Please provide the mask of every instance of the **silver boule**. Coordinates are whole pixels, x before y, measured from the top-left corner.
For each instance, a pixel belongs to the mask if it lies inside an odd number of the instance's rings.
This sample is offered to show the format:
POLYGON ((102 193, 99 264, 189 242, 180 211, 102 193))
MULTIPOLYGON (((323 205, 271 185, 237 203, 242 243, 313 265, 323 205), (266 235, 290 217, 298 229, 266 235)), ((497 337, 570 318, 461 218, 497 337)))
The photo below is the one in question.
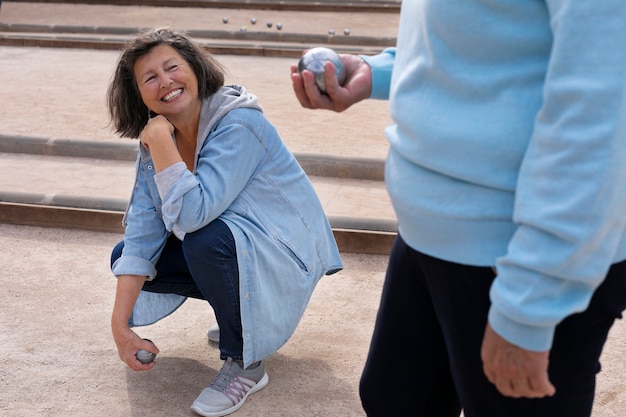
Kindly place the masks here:
POLYGON ((349 34, 350 36, 350 29, 346 28, 345 30, 344 28, 344 35, 348 36, 349 34))
POLYGON ((277 29, 280 30, 284 27, 283 26, 282 23, 277 23, 276 26, 277 29))
MULTIPOLYGON (((143 349, 141 349, 136 353, 136 357, 141 363, 146 364, 151 363, 156 358, 156 354, 152 353, 143 349)), ((152 342, 148 339, 143 339, 150 342, 152 342)))
POLYGON ((224 25, 225 24, 229 22, 229 18, 227 17, 223 17, 222 22, 223 20, 224 25))
POLYGON ((342 61, 338 54, 332 49, 324 47, 315 47, 306 52, 301 58, 298 63, 298 72, 300 73, 305 70, 311 71, 314 75, 316 84, 320 91, 324 93, 326 92, 326 87, 324 75, 324 66, 327 61, 333 62, 336 70, 335 75, 340 85, 344 83, 346 75, 346 71, 342 61))

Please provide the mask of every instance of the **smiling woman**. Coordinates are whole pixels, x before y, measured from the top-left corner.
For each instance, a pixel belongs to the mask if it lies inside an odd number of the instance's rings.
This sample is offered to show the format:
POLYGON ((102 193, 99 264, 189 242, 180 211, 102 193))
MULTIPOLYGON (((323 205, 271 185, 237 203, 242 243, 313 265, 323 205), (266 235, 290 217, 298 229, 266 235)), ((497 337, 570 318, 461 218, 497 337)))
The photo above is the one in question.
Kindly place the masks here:
POLYGON ((156 362, 143 363, 136 357, 139 350, 159 354, 155 344, 138 336, 130 327, 150 324, 174 312, 188 296, 206 300, 213 309, 220 328, 219 349, 224 365, 214 380, 192 404, 192 409, 202 416, 222 416, 237 410, 249 395, 263 388, 268 382, 263 360, 281 347, 290 338, 302 316, 319 278, 342 270, 342 264, 330 225, 310 181, 263 112, 256 97, 237 85, 224 86, 224 70, 216 60, 183 34, 164 29, 157 29, 140 34, 122 53, 108 92, 109 111, 117 132, 123 136, 140 139, 136 181, 124 221, 124 240, 114 248, 111 259, 112 270, 117 279, 117 291, 111 320, 113 336, 121 359, 133 370, 149 370, 156 362))
MULTIPOLYGON (((174 82, 170 76, 183 66, 187 76, 195 79, 187 81, 196 82, 197 90, 193 88, 190 94, 196 94, 199 99, 207 99, 224 85, 224 68, 215 58, 182 34, 164 29, 160 29, 140 34, 124 52, 114 74, 114 78, 109 87, 108 103, 117 132, 125 137, 138 138, 148 120, 149 110, 158 111, 150 108, 144 101, 143 89, 147 95, 151 85, 153 89, 157 78, 161 78, 158 82, 174 82)), ((163 86, 159 85, 157 91, 163 86)), ((171 91, 164 87, 167 92, 171 91)))

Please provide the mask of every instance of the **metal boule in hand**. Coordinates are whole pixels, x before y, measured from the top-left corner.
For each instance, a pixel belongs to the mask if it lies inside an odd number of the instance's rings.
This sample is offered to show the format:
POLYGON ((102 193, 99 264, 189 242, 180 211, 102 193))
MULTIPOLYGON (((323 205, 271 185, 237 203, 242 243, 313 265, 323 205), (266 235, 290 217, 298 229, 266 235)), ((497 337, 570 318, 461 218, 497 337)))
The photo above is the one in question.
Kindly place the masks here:
POLYGON ((344 83, 346 76, 346 71, 342 61, 338 54, 332 49, 324 47, 315 47, 306 52, 301 58, 298 63, 298 72, 300 73, 305 70, 311 71, 314 75, 316 84, 320 91, 324 93, 326 92, 326 85, 324 75, 324 64, 329 61, 332 62, 336 70, 335 75, 340 85, 344 83))

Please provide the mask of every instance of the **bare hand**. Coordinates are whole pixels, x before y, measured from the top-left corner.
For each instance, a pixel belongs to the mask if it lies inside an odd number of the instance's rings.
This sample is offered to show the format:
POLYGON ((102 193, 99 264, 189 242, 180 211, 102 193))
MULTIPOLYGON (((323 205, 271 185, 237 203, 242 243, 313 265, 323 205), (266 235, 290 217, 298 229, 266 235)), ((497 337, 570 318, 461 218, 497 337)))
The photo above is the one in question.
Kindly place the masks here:
POLYGON ((510 343, 496 333, 488 323, 486 328, 481 351, 484 372, 490 382, 494 384, 500 393, 506 396, 517 398, 523 397, 530 398, 540 398, 554 395, 556 390, 549 380, 547 371, 548 365, 549 351, 543 352, 528 351, 510 343))
POLYGON ((148 149, 150 149, 150 143, 154 140, 170 140, 174 131, 174 126, 169 122, 167 118, 161 115, 156 116, 148 119, 148 122, 141 132, 140 139, 141 143, 148 149))
POLYGON ((134 332, 130 328, 126 327, 127 328, 113 329, 113 336, 118 350, 118 354, 121 360, 127 364, 132 369, 136 371, 145 371, 150 369, 156 365, 154 361, 145 365, 136 358, 136 353, 141 349, 157 354, 159 353, 159 349, 152 342, 142 339, 134 332))
POLYGON ((326 94, 322 93, 316 86, 314 74, 306 70, 299 74, 296 65, 291 65, 291 73, 292 85, 297 99, 303 107, 311 109, 326 109, 341 112, 358 102, 370 96, 372 87, 372 78, 371 69, 365 61, 356 55, 339 54, 346 70, 346 79, 343 86, 339 85, 335 75, 335 66, 330 62, 325 63, 325 74, 326 94))

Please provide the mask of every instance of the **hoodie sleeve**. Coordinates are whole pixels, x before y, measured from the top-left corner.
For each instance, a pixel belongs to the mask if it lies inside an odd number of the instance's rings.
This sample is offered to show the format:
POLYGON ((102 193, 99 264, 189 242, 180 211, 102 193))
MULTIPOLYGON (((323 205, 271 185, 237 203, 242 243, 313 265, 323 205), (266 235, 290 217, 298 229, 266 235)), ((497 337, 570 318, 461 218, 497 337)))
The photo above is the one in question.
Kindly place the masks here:
POLYGON ((375 99, 389 99, 391 76, 395 58, 396 48, 387 48, 380 54, 372 56, 368 56, 364 55, 360 56, 370 67, 372 71, 372 90, 370 98, 375 99))
POLYGON ((498 276, 491 289, 492 306, 488 318, 495 331, 512 343, 530 350, 543 351, 550 349, 556 325, 568 316, 586 309, 595 290, 602 282, 611 264, 620 258, 619 247, 624 235, 626 197, 626 55, 623 51, 626 43, 626 9, 622 0, 587 2, 576 0, 547 0, 553 35, 552 53, 545 81, 543 105, 536 119, 533 134, 522 164, 518 180, 514 213, 517 229, 511 241, 506 255, 497 261, 498 276))

